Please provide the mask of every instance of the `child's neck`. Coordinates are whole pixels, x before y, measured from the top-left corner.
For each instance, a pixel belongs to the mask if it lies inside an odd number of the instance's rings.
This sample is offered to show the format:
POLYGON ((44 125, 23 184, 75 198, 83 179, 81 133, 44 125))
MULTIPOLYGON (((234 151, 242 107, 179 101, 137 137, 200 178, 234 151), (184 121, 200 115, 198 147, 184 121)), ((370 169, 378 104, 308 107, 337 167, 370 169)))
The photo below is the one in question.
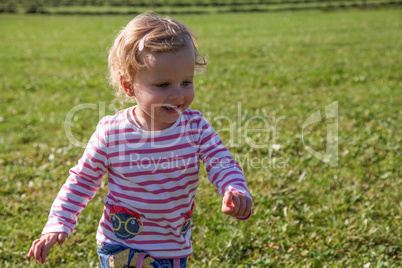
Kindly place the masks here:
POLYGON ((148 121, 145 117, 140 114, 139 113, 137 107, 135 107, 132 112, 134 117, 134 119, 135 121, 142 130, 151 132, 154 131, 161 131, 166 129, 172 126, 175 123, 170 123, 158 124, 152 123, 154 121, 151 121, 153 119, 149 116, 147 116, 149 120, 151 123, 147 122, 148 121))

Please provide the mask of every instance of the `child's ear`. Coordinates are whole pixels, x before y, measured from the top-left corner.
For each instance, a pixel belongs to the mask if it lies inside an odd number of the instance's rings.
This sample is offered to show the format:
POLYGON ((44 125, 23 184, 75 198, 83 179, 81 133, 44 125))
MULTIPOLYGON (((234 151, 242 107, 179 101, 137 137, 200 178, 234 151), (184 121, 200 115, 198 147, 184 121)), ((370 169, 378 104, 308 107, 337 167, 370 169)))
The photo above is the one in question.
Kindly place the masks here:
POLYGON ((123 76, 120 76, 120 83, 126 93, 129 97, 133 97, 135 96, 134 93, 132 86, 132 84, 126 80, 125 80, 123 76))

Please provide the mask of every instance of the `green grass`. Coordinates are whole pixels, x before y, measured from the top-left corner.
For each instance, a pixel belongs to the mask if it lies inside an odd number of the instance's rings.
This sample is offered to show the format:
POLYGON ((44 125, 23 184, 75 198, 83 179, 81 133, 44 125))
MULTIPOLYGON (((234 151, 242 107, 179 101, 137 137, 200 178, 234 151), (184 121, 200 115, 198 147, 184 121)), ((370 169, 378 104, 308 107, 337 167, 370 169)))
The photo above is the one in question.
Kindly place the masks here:
MULTIPOLYGON (((194 216, 193 236, 194 254, 189 260, 189 267, 401 267, 401 157, 401 50, 401 9, 363 11, 236 14, 176 17, 193 27, 199 38, 200 52, 210 60, 206 73, 196 76, 196 98, 191 108, 201 110, 214 126, 235 157, 241 162, 254 198, 254 215, 246 222, 232 220, 220 212, 221 199, 202 173, 194 216), (303 122, 318 109, 325 116, 324 107, 336 100, 339 105, 339 166, 333 167, 311 156, 304 147, 301 136, 303 122), (269 131, 245 132, 250 128, 263 128, 269 131), (269 149, 274 144, 281 146, 277 151, 269 149), (252 146, 251 142, 260 145, 269 145, 262 148, 252 146)), ((123 108, 116 100, 107 83, 107 50, 118 30, 130 20, 130 16, 24 16, 2 15, 0 19, 0 75, 0 194, 0 267, 40 267, 25 257, 32 240, 38 238, 43 227, 51 204, 71 168, 83 153, 82 149, 72 145, 66 137, 64 123, 67 113, 78 104, 93 103, 99 108, 77 111, 72 127, 75 138, 80 141, 87 141, 101 116, 123 108)), ((63 246, 53 248, 44 267, 97 267, 95 234, 107 189, 106 183, 81 215, 75 231, 63 246)), ((304 141, 317 150, 325 150, 326 125, 330 120, 311 127, 304 141)))
POLYGON ((92 1, 80 0, 63 1, 57 0, 3 0, 0 3, 0 13, 30 14, 35 13, 39 13, 55 15, 70 15, 74 14, 89 15, 122 15, 142 13, 150 8, 161 14, 210 14, 234 12, 256 12, 302 10, 310 10, 315 9, 330 10, 350 8, 377 8, 381 6, 400 6, 402 3, 400 0, 295 0, 291 1, 287 0, 219 0, 166 0, 150 1, 146 0, 142 1, 130 0, 90 0, 92 1))
MULTIPOLYGON (((252 12, 282 11, 310 9, 333 9, 342 8, 361 7, 362 3, 360 2, 345 0, 347 1, 326 2, 328 1, 316 2, 307 2, 281 3, 281 2, 266 4, 243 5, 237 6, 233 5, 215 6, 174 6, 164 5, 155 7, 154 10, 161 14, 211 14, 220 13, 241 12, 254 11, 252 12)), ((85 6, 72 5, 74 6, 44 7, 42 10, 47 13, 52 14, 116 14, 137 14, 149 10, 149 6, 85 6)), ((383 5, 390 4, 386 1, 382 0, 370 0, 367 4, 368 7, 377 7, 383 5)))

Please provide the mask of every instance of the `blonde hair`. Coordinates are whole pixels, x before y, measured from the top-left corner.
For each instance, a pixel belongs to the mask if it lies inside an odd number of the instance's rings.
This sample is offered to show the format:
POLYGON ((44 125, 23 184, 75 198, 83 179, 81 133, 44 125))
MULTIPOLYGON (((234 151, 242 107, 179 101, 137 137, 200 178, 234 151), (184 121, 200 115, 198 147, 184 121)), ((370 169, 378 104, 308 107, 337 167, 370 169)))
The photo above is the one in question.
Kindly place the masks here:
POLYGON ((128 82, 132 83, 139 69, 144 67, 142 60, 142 56, 144 52, 154 52, 158 53, 169 52, 173 52, 192 44, 195 55, 195 68, 200 69, 207 65, 206 59, 199 54, 197 48, 197 39, 191 28, 172 18, 168 17, 163 18, 153 12, 149 12, 138 15, 133 19, 120 31, 115 40, 113 45, 109 51, 108 63, 109 71, 109 81, 111 85, 116 91, 116 95, 121 102, 132 101, 124 90, 120 82, 121 78, 128 82), (140 43, 145 41, 145 45, 143 49, 140 48, 140 43))

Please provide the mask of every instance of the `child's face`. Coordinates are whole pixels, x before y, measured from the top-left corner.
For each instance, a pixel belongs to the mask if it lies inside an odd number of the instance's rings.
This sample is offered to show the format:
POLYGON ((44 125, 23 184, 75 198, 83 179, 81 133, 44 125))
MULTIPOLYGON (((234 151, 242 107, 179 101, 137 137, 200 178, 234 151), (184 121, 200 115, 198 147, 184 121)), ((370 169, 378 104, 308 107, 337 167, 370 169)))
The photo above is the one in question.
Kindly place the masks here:
POLYGON ((193 48, 184 48, 176 52, 160 53, 150 53, 144 57, 144 62, 146 67, 138 71, 134 79, 133 85, 134 95, 138 105, 135 111, 135 115, 143 128, 147 130, 162 130, 171 126, 190 105, 194 98, 194 88, 193 83, 195 63, 195 58, 193 48))

